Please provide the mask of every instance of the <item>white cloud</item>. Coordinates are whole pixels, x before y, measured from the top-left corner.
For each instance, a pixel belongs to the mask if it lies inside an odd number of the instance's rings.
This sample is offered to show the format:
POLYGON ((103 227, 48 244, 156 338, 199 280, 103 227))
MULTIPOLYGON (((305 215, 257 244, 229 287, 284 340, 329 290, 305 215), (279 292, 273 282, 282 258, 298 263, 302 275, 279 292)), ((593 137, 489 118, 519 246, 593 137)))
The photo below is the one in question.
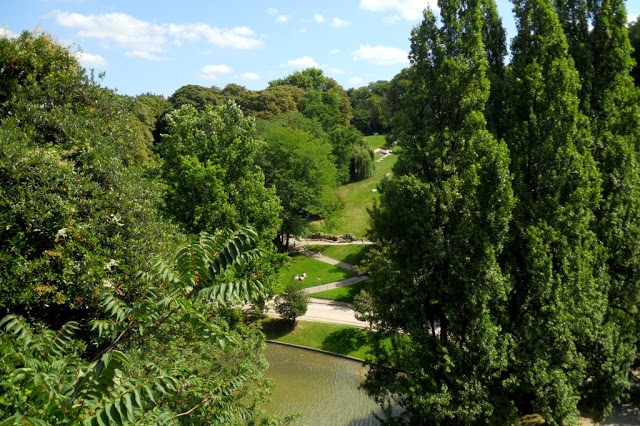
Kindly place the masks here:
POLYGON ((363 83, 363 79, 359 77, 353 77, 348 80, 348 82, 351 84, 355 86, 356 85, 360 85, 363 83))
POLYGON ((249 73, 244 73, 240 75, 241 80, 242 79, 249 80, 258 80, 261 78, 259 74, 251 72, 247 72, 249 73))
POLYGON ((161 26, 142 21, 122 13, 112 13, 100 15, 83 15, 78 13, 54 12, 56 22, 62 26, 79 29, 78 33, 79 37, 94 38, 113 41, 126 48, 132 50, 155 52, 161 52, 167 40, 166 33, 161 26))
POLYGON ((331 25, 336 28, 343 28, 351 24, 349 21, 346 21, 336 17, 334 17, 331 22, 331 25))
POLYGON ((627 17, 627 22, 630 23, 634 22, 638 20, 638 15, 636 14, 628 14, 627 17))
POLYGON ((12 38, 16 38, 18 35, 9 30, 7 26, 3 26, 5 27, 0 27, 0 38, 7 38, 11 39, 12 38))
POLYGON ((397 23, 398 22, 402 19, 399 15, 391 15, 383 18, 382 18, 381 22, 385 25, 392 25, 397 23))
POLYGON ((285 23, 289 21, 289 16, 283 15, 281 15, 276 18, 276 23, 285 23))
POLYGON ((340 51, 339 49, 332 49, 334 50, 330 50, 328 53, 331 55, 337 54, 341 52, 340 51))
POLYGON ((318 66, 317 62, 311 57, 307 56, 303 56, 303 57, 296 59, 286 61, 288 65, 305 68, 309 68, 316 67, 318 66))
POLYGON ((318 23, 324 23, 326 20, 324 16, 320 14, 315 14, 314 16, 314 20, 318 23))
POLYGON ((95 54, 91 54, 83 52, 76 52, 75 55, 81 65, 86 68, 97 67, 102 68, 106 67, 107 63, 106 59, 100 55, 95 54))
POLYGON ((296 31, 298 33, 306 33, 307 31, 307 29, 305 28, 301 28, 296 31))
POLYGON ((336 75, 341 75, 346 74, 344 73, 346 72, 339 68, 330 67, 326 64, 322 64, 322 69, 329 73, 336 75))
POLYGON ((209 43, 219 47, 242 49, 252 49, 264 46, 263 40, 253 38, 254 32, 249 28, 244 26, 227 29, 221 29, 216 27, 212 27, 207 24, 196 23, 192 24, 177 25, 173 24, 168 24, 168 34, 177 38, 184 39, 191 41, 198 41, 201 37, 209 43))
POLYGON ((406 20, 415 21, 421 19, 423 10, 428 7, 435 8, 437 7, 437 0, 360 0, 360 9, 375 12, 395 12, 402 16, 406 20))
POLYGON ((387 65, 405 63, 409 62, 407 53, 401 49, 391 47, 381 46, 360 45, 360 49, 354 52, 353 60, 360 61, 378 65, 387 65))
POLYGON ((124 54, 129 57, 137 57, 148 60, 157 61, 167 60, 168 58, 157 55, 156 54, 145 51, 129 51, 124 54))
POLYGON ((124 13, 111 13, 99 15, 87 15, 56 11, 51 14, 59 25, 78 30, 77 36, 88 38, 95 38, 107 43, 112 42, 129 51, 129 56, 145 57, 155 59, 153 54, 166 51, 168 47, 178 45, 185 41, 193 42, 203 40, 218 47, 241 49, 253 49, 263 46, 263 41, 254 37, 254 33, 249 27, 220 28, 201 23, 176 24, 174 23, 156 24, 140 20, 124 13))
POLYGON ((202 68, 200 76, 201 79, 210 80, 214 80, 218 78, 219 74, 223 74, 232 72, 232 70, 229 66, 225 65, 207 65, 202 68))
POLYGON ((273 16, 277 15, 278 11, 276 8, 268 8, 266 11, 267 14, 273 16))

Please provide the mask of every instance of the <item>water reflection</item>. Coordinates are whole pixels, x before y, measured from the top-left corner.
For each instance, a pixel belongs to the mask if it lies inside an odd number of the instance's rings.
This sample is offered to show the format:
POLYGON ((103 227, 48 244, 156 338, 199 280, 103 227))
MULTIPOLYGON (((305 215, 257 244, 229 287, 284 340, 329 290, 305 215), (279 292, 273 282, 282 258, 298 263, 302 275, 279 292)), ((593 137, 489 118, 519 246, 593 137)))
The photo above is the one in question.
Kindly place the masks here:
POLYGON ((294 412, 299 412, 303 414, 300 424, 315 425, 375 425, 379 424, 373 413, 379 411, 379 407, 358 387, 366 373, 366 367, 358 362, 310 351, 273 344, 267 344, 266 355, 270 365, 265 376, 275 378, 276 386, 272 395, 273 401, 266 407, 269 412, 278 415, 284 415, 294 412))

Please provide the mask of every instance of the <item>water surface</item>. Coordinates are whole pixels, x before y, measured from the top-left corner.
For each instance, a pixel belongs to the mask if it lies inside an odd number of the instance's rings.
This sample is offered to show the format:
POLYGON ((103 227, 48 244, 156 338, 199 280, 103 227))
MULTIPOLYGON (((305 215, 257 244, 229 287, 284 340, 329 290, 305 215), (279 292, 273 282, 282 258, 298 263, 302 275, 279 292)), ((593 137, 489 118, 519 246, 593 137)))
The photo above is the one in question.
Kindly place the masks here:
POLYGON ((275 378, 276 386, 272 394, 272 402, 265 407, 274 415, 284 415, 298 411, 304 415, 298 424, 315 425, 378 425, 373 412, 379 412, 379 407, 358 387, 365 376, 367 367, 360 362, 306 350, 274 344, 267 344, 266 355, 270 365, 264 376, 275 378))

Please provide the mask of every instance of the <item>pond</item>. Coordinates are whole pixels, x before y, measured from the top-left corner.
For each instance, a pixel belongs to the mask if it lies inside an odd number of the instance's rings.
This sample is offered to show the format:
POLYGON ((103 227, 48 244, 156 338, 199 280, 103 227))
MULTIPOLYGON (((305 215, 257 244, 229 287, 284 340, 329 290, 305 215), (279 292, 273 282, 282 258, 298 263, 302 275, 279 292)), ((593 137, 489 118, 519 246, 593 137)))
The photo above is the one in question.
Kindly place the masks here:
POLYGON ((264 375, 275 379, 276 386, 272 394, 272 402, 265 407, 269 412, 276 415, 284 415, 295 412, 304 414, 298 424, 315 425, 375 425, 379 424, 372 412, 379 411, 379 407, 358 386, 365 376, 367 367, 359 362, 312 351, 270 343, 265 350, 270 366, 264 375))

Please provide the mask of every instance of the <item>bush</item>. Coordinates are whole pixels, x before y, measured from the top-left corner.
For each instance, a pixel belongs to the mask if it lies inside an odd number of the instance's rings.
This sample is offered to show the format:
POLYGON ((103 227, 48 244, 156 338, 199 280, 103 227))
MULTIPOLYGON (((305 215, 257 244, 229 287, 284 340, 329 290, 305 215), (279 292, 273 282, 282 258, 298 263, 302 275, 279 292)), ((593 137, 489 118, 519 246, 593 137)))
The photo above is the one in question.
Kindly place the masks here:
POLYGON ((309 296, 305 291, 302 282, 294 279, 289 282, 282 293, 276 297, 275 311, 284 319, 295 323, 297 317, 305 314, 306 313, 309 300, 309 296))

